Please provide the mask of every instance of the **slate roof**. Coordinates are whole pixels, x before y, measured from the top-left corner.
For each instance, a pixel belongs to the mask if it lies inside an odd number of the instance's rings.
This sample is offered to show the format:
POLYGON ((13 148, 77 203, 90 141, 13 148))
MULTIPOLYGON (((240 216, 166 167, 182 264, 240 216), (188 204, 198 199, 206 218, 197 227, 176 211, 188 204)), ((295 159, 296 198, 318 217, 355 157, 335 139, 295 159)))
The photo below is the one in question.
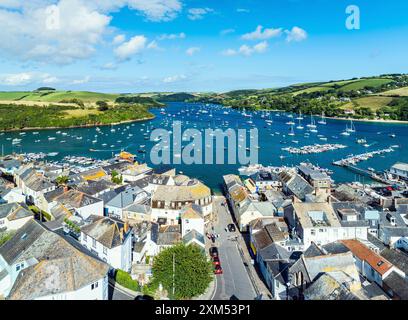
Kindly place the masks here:
POLYGON ((402 300, 408 300, 408 282, 400 275, 394 271, 383 280, 384 284, 392 290, 394 294, 398 295, 398 297, 402 300))
POLYGON ((350 292, 345 286, 340 283, 329 273, 324 273, 316 280, 305 290, 304 295, 306 300, 359 300, 356 295, 350 292))
POLYGON ((129 227, 128 233, 123 233, 123 238, 121 238, 121 234, 120 230, 124 227, 124 222, 119 220, 106 217, 91 215, 87 220, 92 222, 80 229, 85 234, 100 243, 104 246, 110 249, 118 246, 122 245, 125 240, 131 231, 129 227))
POLYGON ((195 204, 189 204, 182 209, 180 213, 180 218, 183 219, 203 219, 203 215, 201 207, 195 204))
POLYGON ((204 246, 205 246, 205 239, 203 235, 197 231, 196 230, 192 230, 184 236, 182 240, 183 240, 184 243, 188 244, 192 242, 194 240, 196 240, 204 246))
POLYGON ((100 179, 102 180, 94 181, 90 181, 86 184, 81 184, 81 185, 77 187, 77 190, 84 193, 92 196, 96 196, 97 194, 106 190, 112 189, 116 186, 113 183, 106 180, 100 179))
POLYGON ((6 218, 10 221, 16 220, 29 217, 33 217, 34 215, 25 204, 13 203, 6 203, 8 204, 4 204, 0 205, 0 219, 5 218, 6 218))
POLYGON ((343 244, 342 242, 338 241, 330 243, 329 243, 322 246, 323 251, 327 254, 340 254, 350 252, 350 249, 343 244))
POLYGON ((173 226, 167 225, 169 226, 163 226, 159 228, 157 236, 157 245, 164 245, 168 246, 170 245, 174 245, 180 242, 181 241, 181 237, 180 226, 178 225, 173 226))
POLYGON ((54 186, 54 184, 49 181, 45 178, 44 178, 42 174, 32 172, 34 173, 28 177, 29 178, 24 179, 25 186, 30 189, 36 191, 41 191, 47 189, 48 189, 54 186))
POLYGON ((147 198, 148 194, 145 191, 137 187, 131 187, 133 188, 128 188, 123 191, 120 192, 105 204, 112 207, 121 208, 125 208, 133 204, 136 199, 137 195, 143 193, 147 198))
POLYGON ((307 270, 311 280, 313 280, 328 270, 333 271, 343 271, 350 277, 356 281, 359 281, 358 271, 355 265, 353 255, 350 253, 344 253, 342 254, 332 254, 320 256, 310 257, 305 257, 304 259, 307 270))
POLYGON ((273 260, 285 260, 289 261, 291 254, 286 249, 279 245, 275 243, 273 243, 263 249, 262 249, 257 253, 261 255, 261 256, 264 261, 273 260))
POLYGON ((286 172, 282 172, 280 175, 280 179, 281 179, 283 183, 285 183, 288 190, 298 198, 302 200, 304 199, 306 195, 313 193, 314 190, 312 186, 303 178, 298 174, 291 174, 286 172))
POLYGON ((35 220, 31 220, 24 225, 13 237, 0 248, 0 253, 9 265, 22 261, 36 259, 38 263, 21 271, 17 278, 9 295, 9 299, 18 300, 29 300, 55 294, 77 290, 104 277, 109 270, 109 266, 85 254, 74 247, 61 237, 55 233, 50 231, 39 222, 35 220))
POLYGON ((408 275, 408 255, 405 253, 397 249, 393 249, 385 248, 385 249, 381 251, 380 255, 383 257, 407 275, 408 275))
POLYGON ((94 204, 100 202, 101 200, 88 195, 79 191, 72 189, 68 191, 63 193, 55 198, 55 201, 62 204, 66 206, 70 206, 74 208, 79 208, 94 204))

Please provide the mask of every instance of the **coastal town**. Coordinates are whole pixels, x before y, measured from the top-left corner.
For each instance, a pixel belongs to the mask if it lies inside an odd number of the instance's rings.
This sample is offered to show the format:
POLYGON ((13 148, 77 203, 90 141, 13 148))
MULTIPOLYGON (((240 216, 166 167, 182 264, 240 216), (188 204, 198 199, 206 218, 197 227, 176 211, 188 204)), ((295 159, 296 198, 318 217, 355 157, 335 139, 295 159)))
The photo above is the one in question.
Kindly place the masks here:
MULTIPOLYGON (((193 247, 211 266, 211 278, 201 294, 189 298, 205 300, 408 300, 408 164, 400 162, 387 169, 388 183, 361 184, 357 182, 335 183, 329 172, 308 162, 289 167, 267 167, 260 165, 242 168, 223 177, 223 193, 217 194, 198 179, 181 174, 171 167, 150 167, 145 163, 136 161, 135 156, 124 151, 107 160, 68 157, 57 163, 46 162, 41 156, 16 154, 3 156, 0 160, 0 298, 10 300, 30 299, 167 300, 175 290, 163 283, 153 290, 145 290, 155 277, 155 264, 163 253, 178 246, 193 247)), ((177 256, 173 254, 173 265, 177 265, 177 256)), ((190 270, 184 270, 186 278, 190 270)))

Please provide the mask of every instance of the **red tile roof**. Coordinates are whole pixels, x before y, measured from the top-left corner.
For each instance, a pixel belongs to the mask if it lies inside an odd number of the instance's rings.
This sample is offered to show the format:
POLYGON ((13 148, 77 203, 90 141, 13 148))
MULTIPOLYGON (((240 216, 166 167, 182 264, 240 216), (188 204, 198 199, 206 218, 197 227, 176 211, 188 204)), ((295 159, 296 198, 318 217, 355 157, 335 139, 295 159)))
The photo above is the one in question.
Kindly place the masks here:
POLYGON ((357 240, 342 240, 341 242, 352 252, 354 256, 367 263, 375 270, 381 275, 383 275, 393 267, 391 263, 382 257, 371 250, 361 242, 357 240))

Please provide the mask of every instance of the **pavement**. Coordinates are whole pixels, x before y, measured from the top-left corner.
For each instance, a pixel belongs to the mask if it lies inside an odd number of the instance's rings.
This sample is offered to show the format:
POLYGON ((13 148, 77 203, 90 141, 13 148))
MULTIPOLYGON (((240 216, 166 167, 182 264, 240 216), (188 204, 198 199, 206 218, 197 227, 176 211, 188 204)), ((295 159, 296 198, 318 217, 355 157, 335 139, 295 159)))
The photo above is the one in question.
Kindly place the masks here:
POLYGON ((135 298, 139 293, 134 292, 120 285, 113 280, 113 279, 109 278, 108 286, 108 299, 111 300, 134 300, 135 298))
POLYGON ((234 239, 241 236, 238 231, 233 233, 225 231, 225 227, 229 224, 233 222, 227 207, 221 205, 226 199, 222 197, 218 197, 214 199, 214 209, 217 219, 214 225, 214 233, 221 235, 216 241, 215 246, 218 247, 221 264, 224 274, 216 276, 216 288, 211 300, 254 300, 258 295, 257 290, 254 286, 247 268, 244 264, 250 265, 250 261, 247 261, 245 255, 242 251, 246 251, 240 248, 241 244, 234 239))

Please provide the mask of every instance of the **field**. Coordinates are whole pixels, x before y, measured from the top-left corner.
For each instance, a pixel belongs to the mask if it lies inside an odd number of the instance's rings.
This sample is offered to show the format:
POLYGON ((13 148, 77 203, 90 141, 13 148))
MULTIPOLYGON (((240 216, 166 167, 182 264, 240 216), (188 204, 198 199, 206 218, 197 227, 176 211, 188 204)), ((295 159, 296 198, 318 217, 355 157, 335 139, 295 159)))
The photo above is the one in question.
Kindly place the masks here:
POLYGON ((60 102, 66 100, 78 99, 85 103, 94 103, 98 101, 102 101, 113 102, 116 98, 120 96, 119 94, 112 94, 100 93, 81 91, 34 91, 32 92, 0 92, 0 101, 22 101, 45 102, 60 102))
POLYGON ((384 92, 379 95, 383 96, 395 96, 408 97, 408 87, 405 87, 401 88, 384 92))
POLYGON ((341 90, 345 91, 358 90, 364 89, 366 87, 378 87, 384 84, 388 84, 394 80, 388 79, 377 78, 375 79, 365 79, 356 81, 345 85, 341 87, 341 90))
MULTIPOLYGON (((360 107, 366 107, 372 110, 372 111, 376 111, 382 107, 386 106, 392 101, 392 97, 374 96, 367 96, 369 97, 358 98, 360 99, 355 99, 354 102, 355 103, 360 107)), ((355 109, 354 103, 350 102, 342 106, 342 109, 355 109)))

